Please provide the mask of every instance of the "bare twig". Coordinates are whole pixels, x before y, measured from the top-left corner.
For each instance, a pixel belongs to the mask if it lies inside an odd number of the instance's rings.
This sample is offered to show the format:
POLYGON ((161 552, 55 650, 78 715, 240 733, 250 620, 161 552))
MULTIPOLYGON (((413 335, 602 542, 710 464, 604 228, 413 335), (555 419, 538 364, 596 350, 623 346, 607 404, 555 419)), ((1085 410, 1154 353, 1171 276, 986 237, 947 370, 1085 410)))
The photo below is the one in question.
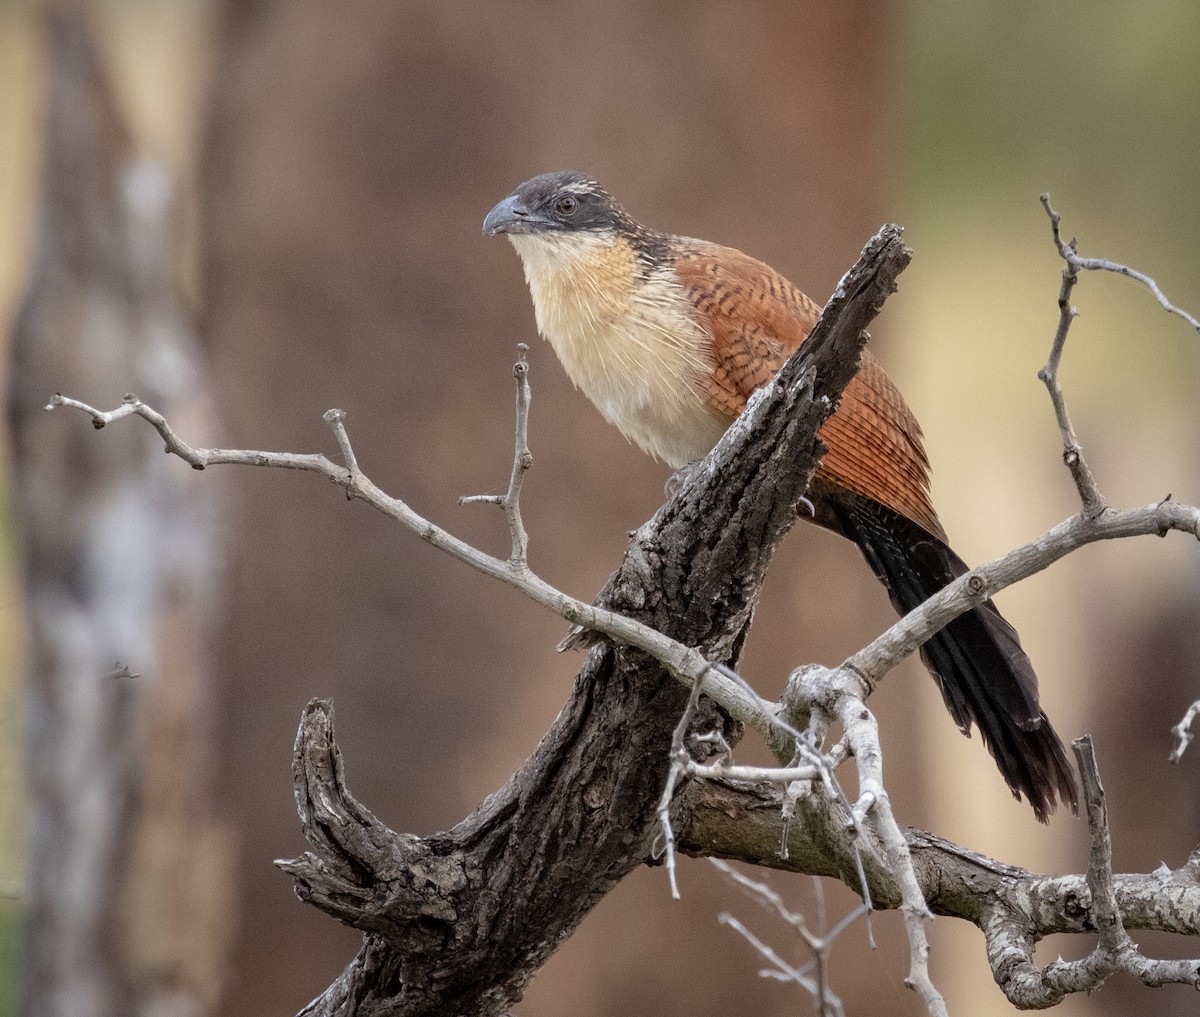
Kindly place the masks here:
MULTIPOLYGON (((125 396, 121 406, 106 412, 57 393, 44 408, 73 407, 89 415, 97 429, 128 416, 139 416, 154 426, 163 439, 167 450, 199 470, 214 465, 244 465, 306 471, 323 476, 345 490, 348 496, 362 501, 406 527, 427 542, 477 570, 514 587, 568 621, 600 632, 619 643, 633 646, 651 655, 687 684, 703 682, 702 691, 729 713, 769 738, 777 723, 774 706, 752 692, 746 684, 731 681, 722 671, 714 669, 702 654, 639 622, 564 594, 524 567, 488 555, 426 519, 401 500, 385 494, 364 472, 337 464, 324 455, 238 449, 194 448, 179 438, 160 413, 133 395, 125 396)), ((350 442, 345 430, 345 413, 330 410, 324 417, 333 430, 344 457, 350 442)))
POLYGON ((1060 317, 1047 363, 1038 373, 1050 395, 1063 442, 1063 459, 1073 478, 1082 503, 1084 516, 1094 518, 1106 511, 1106 503, 1086 462, 1067 410, 1064 395, 1058 381, 1058 372, 1069 329, 1078 312, 1071 303, 1070 296, 1078 278, 1079 265, 1075 253, 1075 240, 1065 245, 1059 235, 1059 217, 1049 204, 1049 194, 1043 194, 1040 199, 1051 221, 1055 243, 1065 262, 1058 302, 1060 317))
POLYGON ((1092 920, 1099 934, 1098 946, 1089 957, 1073 964, 1051 965, 1045 976, 1060 978, 1064 983, 1074 981, 1079 987, 1068 991, 1090 990, 1098 987, 1112 970, 1119 966, 1119 958, 1127 950, 1135 950, 1122 924, 1113 886, 1112 849, 1104 790, 1099 775, 1093 744, 1090 736, 1083 736, 1072 743, 1078 765, 1091 842, 1087 872, 1087 883, 1091 898, 1092 920))
MULTIPOLYGON (((827 980, 827 969, 829 954, 835 940, 856 919, 870 910, 864 905, 856 908, 839 922, 827 935, 824 931, 823 899, 821 899, 821 933, 813 933, 802 914, 790 910, 784 903, 782 897, 765 883, 750 879, 722 859, 711 858, 712 864, 728 878, 790 927, 804 942, 812 955, 811 964, 799 969, 788 967, 788 980, 796 981, 813 996, 819 1012, 826 1017, 842 1013, 841 1001, 830 991, 827 980), (810 966, 814 970, 815 979, 802 981, 810 966)), ((726 915, 721 920, 738 931, 774 964, 774 954, 770 953, 735 920, 726 915)), ((816 881, 817 890, 820 894, 820 882, 816 881)))
POLYGON ((821 776, 821 768, 811 764, 789 767, 761 767, 720 763, 713 765, 700 764, 693 761, 688 763, 685 769, 687 775, 704 778, 741 780, 761 782, 787 784, 798 781, 811 781, 821 776))
POLYGON ((1082 503, 1083 513, 1091 519, 1107 511, 1106 503, 1084 458, 1081 447, 1067 411, 1063 393, 1058 381, 1058 372, 1068 331, 1078 312, 1071 302, 1071 294, 1081 270, 1108 271, 1137 280, 1148 287, 1165 310, 1184 319, 1199 332, 1200 324, 1193 316, 1170 303, 1152 278, 1127 266, 1106 259, 1084 258, 1077 254, 1077 240, 1064 241, 1061 234, 1061 217, 1051 206, 1049 193, 1042 193, 1040 200, 1050 221, 1055 246, 1064 263, 1061 287, 1058 300, 1060 318, 1048 360, 1038 374, 1050 395, 1063 442, 1063 459, 1071 473, 1082 503))
POLYGON ((515 449, 508 491, 503 495, 480 495, 459 497, 459 504, 484 503, 497 504, 503 508, 510 531, 512 547, 509 562, 515 571, 527 569, 528 537, 523 525, 520 507, 520 494, 524 476, 534 462, 528 443, 528 421, 531 393, 528 377, 529 366, 527 360, 528 346, 524 343, 517 343, 518 358, 512 370, 516 383, 516 408, 515 449))
POLYGON ((1141 282, 1151 291, 1164 310, 1185 320, 1194 329, 1200 333, 1200 321, 1187 312, 1170 303, 1153 278, 1141 272, 1124 265, 1106 259, 1081 257, 1077 253, 1075 240, 1063 243, 1060 232, 1060 217, 1049 205, 1049 193, 1043 193, 1040 199, 1051 220, 1054 240, 1060 255, 1070 265, 1083 270, 1112 272, 1141 282))
POLYGON ((1196 700, 1189 707, 1178 724, 1171 728, 1171 732, 1177 739, 1176 744, 1168 758, 1170 763, 1178 763, 1194 736, 1191 727, 1197 715, 1200 711, 1200 700, 1196 700))
POLYGON ((346 413, 342 409, 333 408, 323 413, 323 419, 332 429, 342 455, 345 467, 352 475, 358 472, 357 459, 344 424, 346 413))
POLYGON ((729 926, 739 933, 773 968, 760 972, 764 976, 795 983, 812 996, 819 1007, 823 1017, 834 1014, 840 1015, 844 1012, 840 1000, 814 979, 808 977, 802 969, 798 969, 784 961, 775 951, 756 936, 737 918, 728 913, 723 913, 718 916, 718 921, 729 926))
POLYGON ((675 851, 675 838, 670 816, 670 810, 678 782, 687 772, 692 761, 685 743, 687 732, 694 718, 701 694, 701 683, 694 683, 686 707, 673 731, 668 773, 657 809, 661 831, 663 863, 667 873, 672 899, 680 899, 676 874, 675 851))
MULTIPOLYGON (((1065 400, 1057 379, 1067 333, 1078 312, 1069 300, 1080 270, 1109 271, 1137 280, 1148 287, 1165 310, 1184 319, 1199 332, 1200 323, 1190 314, 1169 302, 1153 278, 1127 266, 1104 259, 1080 257, 1077 252, 1077 239, 1064 241, 1061 232, 1061 217, 1051 205, 1049 193, 1042 193, 1040 200, 1050 221, 1054 244, 1064 263, 1062 285, 1059 296, 1060 319, 1049 358, 1039 374, 1050 394, 1064 444, 1064 460, 1071 472, 1080 495, 1085 517, 1094 518, 1107 510, 1106 504, 1082 455, 1082 451, 1065 406, 1065 400)), ((1172 730, 1178 741, 1168 760, 1177 763, 1191 740, 1190 726, 1200 707, 1198 700, 1172 730)))

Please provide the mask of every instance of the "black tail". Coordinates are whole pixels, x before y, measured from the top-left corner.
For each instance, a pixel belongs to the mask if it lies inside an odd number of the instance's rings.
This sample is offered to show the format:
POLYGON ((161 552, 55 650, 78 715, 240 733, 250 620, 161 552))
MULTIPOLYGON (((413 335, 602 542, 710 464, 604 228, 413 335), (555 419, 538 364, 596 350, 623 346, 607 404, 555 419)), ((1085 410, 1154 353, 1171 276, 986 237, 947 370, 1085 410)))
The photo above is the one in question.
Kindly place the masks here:
MULTIPOLYGON (((972 724, 978 726, 984 742, 1015 797, 1026 796, 1039 820, 1045 822, 1060 798, 1077 812, 1078 798, 1074 774, 1060 740, 1038 703, 1037 678, 1016 632, 989 600, 985 605, 959 617, 933 636, 920 650, 923 661, 939 683, 945 704, 962 732, 969 735, 972 724)), ((831 506, 843 534, 855 542, 888 592, 895 609, 903 616, 969 569, 945 542, 912 521, 872 500, 852 495, 831 506)))

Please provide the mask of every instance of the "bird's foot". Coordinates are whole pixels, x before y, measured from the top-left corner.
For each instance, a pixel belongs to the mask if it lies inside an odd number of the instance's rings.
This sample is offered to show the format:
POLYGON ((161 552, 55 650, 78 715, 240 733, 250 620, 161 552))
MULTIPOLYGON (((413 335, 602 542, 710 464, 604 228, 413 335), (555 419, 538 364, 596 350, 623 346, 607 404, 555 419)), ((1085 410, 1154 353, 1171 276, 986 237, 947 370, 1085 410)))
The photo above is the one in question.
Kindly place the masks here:
POLYGON ((693 471, 701 460, 695 460, 675 469, 664 484, 664 497, 669 499, 679 492, 691 475, 693 471))

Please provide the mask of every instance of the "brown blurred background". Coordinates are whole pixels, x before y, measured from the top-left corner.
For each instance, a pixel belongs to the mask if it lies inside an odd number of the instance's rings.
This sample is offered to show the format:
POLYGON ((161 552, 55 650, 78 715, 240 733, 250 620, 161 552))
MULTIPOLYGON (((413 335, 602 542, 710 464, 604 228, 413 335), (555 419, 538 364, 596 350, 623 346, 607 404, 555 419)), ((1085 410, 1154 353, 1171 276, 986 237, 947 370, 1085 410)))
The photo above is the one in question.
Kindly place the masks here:
MULTIPOLYGON (((1185 0, 1155 5, 1021 2, 993 9, 938 0, 845 3, 448 4, 119 0, 76 5, 88 14, 135 154, 164 164, 180 197, 169 223, 173 287, 209 368, 215 409, 202 438, 220 445, 335 452, 320 412, 344 407, 361 465, 379 484, 470 541, 500 553, 508 545, 499 513, 455 505, 458 494, 500 490, 509 470, 513 344, 532 343, 534 469, 524 499, 533 566, 549 581, 585 597, 602 584, 633 529, 658 506, 666 474, 602 423, 539 340, 515 253, 478 233, 483 214, 523 178, 551 168, 587 169, 650 224, 731 244, 763 258, 822 300, 882 220, 902 222, 917 257, 879 325, 874 345, 924 423, 942 520, 966 560, 985 561, 1038 534, 1076 508, 1045 391, 1036 379, 1056 323, 1059 267, 1037 196, 1047 189, 1086 253, 1121 259, 1154 275, 1177 304, 1200 310, 1200 9, 1185 0)), ((155 893, 132 860, 122 878, 113 953, 137 955, 117 993, 128 1011, 215 1014, 293 1014, 351 959, 360 937, 299 903, 270 860, 303 850, 290 795, 289 754, 300 709, 311 695, 333 695, 352 790, 395 829, 424 834, 451 826, 522 762, 565 698, 576 661, 553 653, 563 623, 461 567, 309 476, 233 470, 198 474, 160 457, 185 492, 218 501, 217 621, 197 652, 212 664, 173 735, 129 733, 146 762, 133 791, 133 811, 168 807, 147 790, 187 784, 199 811, 157 848, 181 861, 194 883, 185 894, 160 863, 155 893), (161 748, 175 737, 203 744, 185 757, 161 748), (136 930, 163 931, 149 961, 136 930)), ((1045 706, 1063 736, 1096 735, 1121 869, 1181 864, 1198 839, 1197 754, 1168 767, 1169 728, 1200 691, 1200 552, 1181 537, 1090 548, 1000 598, 1041 673, 1045 706)), ((670 903, 660 871, 640 871, 606 900, 535 980, 518 1015, 793 1013, 807 1003, 756 974, 756 959, 714 916, 729 907, 783 945, 781 934, 697 863, 684 864, 682 904, 670 903)), ((1199 499, 1200 339, 1125 279, 1085 277, 1062 381, 1100 485, 1116 505, 1199 499)), ((1044 870, 1081 870, 1087 850, 1083 824, 1060 816, 1047 831, 1009 797, 978 742, 959 738, 919 666, 892 675, 876 697, 898 815, 1002 859, 1044 870)), ((772 569, 743 670, 768 695, 799 661, 838 661, 893 620, 885 597, 850 544, 801 526, 772 569)), ((0 4, 0 319, 14 322, 44 230, 50 64, 39 3, 0 4)), ((0 1014, 17 1013, 22 921, 33 871, 21 751, 23 691, 36 686, 18 569, 21 532, 5 514, 0 656, 0 1014)), ((833 980, 850 1013, 921 1012, 901 982, 907 966, 898 918, 878 917, 876 954, 855 928, 835 951, 833 980)), ((988 975, 976 930, 944 920, 933 925, 933 976, 957 1013, 1009 1013, 988 975)), ((142 696, 168 698, 181 630, 166 626, 155 662, 130 661, 142 696)), ((1143 1005, 1146 991, 1116 983, 1057 1012, 1105 1016, 1143 1005)), ((81 416, 37 418, 61 442, 126 443, 136 422, 94 436, 81 416)), ((107 407, 135 385, 82 364, 76 396, 107 407)), ((1156 1013, 1194 1013, 1194 995, 1178 988, 1154 994, 1156 1013)), ((771 878, 796 903, 813 902, 810 880, 771 878)), ((1078 955, 1084 944, 1053 941, 1044 953, 1078 955)), ((830 886, 833 918, 854 901, 830 886)), ((1182 947, 1147 935, 1149 949, 1182 947)))

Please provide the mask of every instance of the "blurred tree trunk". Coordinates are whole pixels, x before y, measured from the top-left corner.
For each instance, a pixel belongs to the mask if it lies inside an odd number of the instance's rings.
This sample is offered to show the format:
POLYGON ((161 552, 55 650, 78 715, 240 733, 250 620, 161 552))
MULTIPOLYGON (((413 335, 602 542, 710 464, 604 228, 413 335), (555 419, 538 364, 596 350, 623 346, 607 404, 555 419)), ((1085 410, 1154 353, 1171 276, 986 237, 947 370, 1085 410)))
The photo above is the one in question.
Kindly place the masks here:
MULTIPOLYGON (((494 489, 507 477, 512 432, 509 370, 516 342, 534 340, 532 314, 517 259, 507 244, 479 236, 483 214, 519 181, 547 169, 589 170, 645 222, 750 249, 822 300, 879 223, 889 116, 891 4, 760 3, 428 4, 374 0, 346 7, 301 0, 224 1, 203 166, 204 334, 227 415, 221 445, 331 450, 321 411, 344 407, 360 462, 376 480, 468 538, 499 549, 506 539, 499 516, 455 507, 456 495, 494 489)), ((223 654, 222 788, 240 835, 242 919, 228 1013, 294 1012, 344 968, 360 938, 293 900, 288 880, 266 868, 270 858, 294 855, 300 845, 287 764, 301 706, 312 695, 334 695, 356 792, 401 830, 444 830, 505 779, 554 718, 578 661, 553 658, 562 624, 469 574, 308 478, 253 472, 230 478, 237 502, 223 654)), ((618 562, 627 531, 656 508, 667 472, 632 449, 570 388, 546 346, 532 347, 534 467, 524 501, 534 568, 586 597, 618 562)), ((741 955, 730 960, 737 972, 680 973, 645 944, 673 942, 692 916, 717 941, 711 903, 699 889, 667 916, 656 898, 611 922, 600 912, 581 927, 575 968, 549 966, 539 980, 569 982, 572 1014, 658 1012, 667 994, 684 1013, 692 1003, 750 1013, 766 994, 741 955), (629 978, 601 977, 622 965, 629 978)), ((823 638, 845 653, 874 630, 866 604, 888 611, 866 567, 829 568, 858 556, 809 529, 773 566, 777 590, 801 587, 806 570, 822 575, 821 617, 806 628, 789 596, 764 604, 751 648, 752 666, 781 677, 823 638)), ((531 997, 522 1014, 545 1013, 531 997)))
POLYGON ((34 276, 14 331, 8 410, 12 433, 13 499, 23 560, 29 630, 27 760, 31 786, 32 842, 25 935, 23 1011, 33 1017, 123 1017, 140 1014, 194 1016, 213 1012, 219 994, 226 934, 220 918, 228 848, 212 817, 210 660, 216 545, 213 493, 167 462, 156 439, 134 427, 98 439, 78 420, 41 412, 55 390, 111 406, 132 386, 191 430, 203 431, 209 407, 193 335, 172 286, 172 183, 160 168, 138 161, 83 18, 59 13, 48 19, 49 68, 45 159, 34 276))

